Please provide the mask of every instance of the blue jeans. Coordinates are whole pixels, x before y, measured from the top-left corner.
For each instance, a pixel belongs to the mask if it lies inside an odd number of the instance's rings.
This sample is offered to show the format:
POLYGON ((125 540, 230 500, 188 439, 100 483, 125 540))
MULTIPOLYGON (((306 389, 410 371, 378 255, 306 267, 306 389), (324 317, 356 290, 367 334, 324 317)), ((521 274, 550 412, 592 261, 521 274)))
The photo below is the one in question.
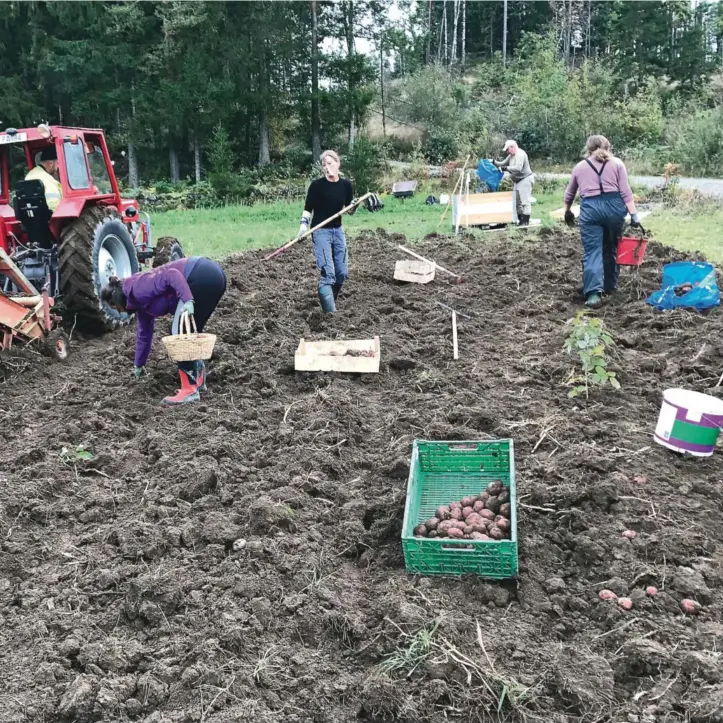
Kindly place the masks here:
POLYGON ((313 249, 317 267, 320 272, 319 289, 320 293, 324 287, 336 288, 337 293, 348 276, 347 249, 344 231, 342 227, 321 229, 313 233, 313 249))
POLYGON ((617 285, 619 268, 616 261, 618 240, 621 234, 627 210, 619 192, 612 192, 582 199, 579 221, 583 251, 583 293, 586 298, 592 292, 613 291, 617 285))

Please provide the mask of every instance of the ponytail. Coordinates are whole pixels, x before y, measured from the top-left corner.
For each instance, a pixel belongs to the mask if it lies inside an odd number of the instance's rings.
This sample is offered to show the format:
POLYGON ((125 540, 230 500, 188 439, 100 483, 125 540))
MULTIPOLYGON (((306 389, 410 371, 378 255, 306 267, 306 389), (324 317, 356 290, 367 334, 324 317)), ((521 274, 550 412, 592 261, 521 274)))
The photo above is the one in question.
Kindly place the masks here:
POLYGON ((109 279, 107 284, 101 291, 100 297, 102 302, 114 308, 121 307, 125 308, 127 304, 126 296, 123 290, 122 283, 119 278, 115 276, 111 276, 109 279))
POLYGON ((588 138, 586 143, 585 154, 586 157, 590 157, 599 162, 605 162, 611 159, 613 156, 611 149, 611 145, 608 139, 601 135, 593 135, 588 138))

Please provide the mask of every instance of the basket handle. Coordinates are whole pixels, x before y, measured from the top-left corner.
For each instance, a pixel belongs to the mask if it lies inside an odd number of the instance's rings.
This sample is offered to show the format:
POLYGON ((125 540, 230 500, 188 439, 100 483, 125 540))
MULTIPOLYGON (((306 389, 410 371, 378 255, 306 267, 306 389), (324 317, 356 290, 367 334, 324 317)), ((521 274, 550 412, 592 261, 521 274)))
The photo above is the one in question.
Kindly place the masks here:
POLYGON ((197 333, 197 330, 194 316, 189 314, 186 310, 181 315, 179 325, 179 334, 186 334, 197 333))

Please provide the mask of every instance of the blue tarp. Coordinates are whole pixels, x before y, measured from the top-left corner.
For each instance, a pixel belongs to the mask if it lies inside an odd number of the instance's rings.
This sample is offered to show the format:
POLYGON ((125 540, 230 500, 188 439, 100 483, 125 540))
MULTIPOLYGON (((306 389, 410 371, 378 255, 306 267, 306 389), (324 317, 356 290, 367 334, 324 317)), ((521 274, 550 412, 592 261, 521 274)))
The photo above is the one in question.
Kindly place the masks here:
POLYGON ((700 311, 720 305, 720 292, 716 280, 716 273, 715 268, 712 264, 699 262, 674 262, 664 266, 662 273, 662 289, 652 294, 646 299, 647 303, 661 310, 669 310, 675 308, 694 308, 700 311), (692 284, 692 289, 678 296, 675 292, 684 284, 692 284))
POLYGON ((500 184, 504 174, 488 159, 482 159, 479 163, 477 173, 480 182, 486 185, 490 192, 496 192, 500 184))

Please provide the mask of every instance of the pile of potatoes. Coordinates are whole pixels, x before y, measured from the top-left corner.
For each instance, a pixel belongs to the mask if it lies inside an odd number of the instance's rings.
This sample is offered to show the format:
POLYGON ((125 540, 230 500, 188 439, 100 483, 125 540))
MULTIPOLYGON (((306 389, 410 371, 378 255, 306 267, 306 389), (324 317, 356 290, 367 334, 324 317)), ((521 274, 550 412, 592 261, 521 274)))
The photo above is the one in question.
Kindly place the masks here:
POLYGON ((511 532, 511 506, 509 500, 509 490, 504 487, 502 481, 494 480, 481 492, 476 497, 466 496, 459 501, 455 501, 437 508, 435 515, 422 524, 417 525, 414 529, 415 537, 464 539, 475 540, 496 540, 509 539, 511 532))

